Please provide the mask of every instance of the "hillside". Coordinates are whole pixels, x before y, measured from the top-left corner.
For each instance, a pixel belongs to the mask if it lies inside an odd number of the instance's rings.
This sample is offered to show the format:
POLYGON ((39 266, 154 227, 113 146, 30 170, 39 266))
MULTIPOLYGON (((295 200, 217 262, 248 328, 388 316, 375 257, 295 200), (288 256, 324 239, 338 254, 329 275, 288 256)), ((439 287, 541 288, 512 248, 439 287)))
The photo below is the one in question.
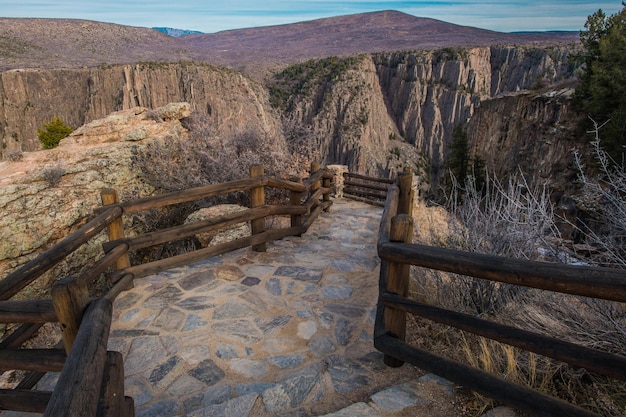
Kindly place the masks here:
POLYGON ((258 75, 260 70, 311 58, 397 50, 426 49, 447 46, 486 46, 495 44, 572 43, 578 40, 578 33, 507 34, 457 25, 426 18, 421 18, 394 11, 383 11, 322 19, 286 25, 281 25, 178 37, 171 37, 158 30, 82 20, 56 19, 0 18, 0 71, 23 68, 75 68, 96 66, 106 64, 122 64, 143 61, 172 62, 191 60, 249 70, 258 75))

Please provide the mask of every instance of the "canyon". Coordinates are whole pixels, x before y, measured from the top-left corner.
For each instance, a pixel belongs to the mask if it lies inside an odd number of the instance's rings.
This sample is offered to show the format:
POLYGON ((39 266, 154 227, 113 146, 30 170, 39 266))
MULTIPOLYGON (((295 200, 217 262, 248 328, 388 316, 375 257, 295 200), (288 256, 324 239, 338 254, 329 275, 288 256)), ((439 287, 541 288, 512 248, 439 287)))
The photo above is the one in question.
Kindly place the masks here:
MULTIPOLYGON (((137 43, 125 60, 111 57, 107 64, 67 59, 61 66, 56 59, 45 59, 30 67, 13 54, 8 68, 0 73, 0 150, 1 208, 3 218, 0 272, 11 271, 80 225, 98 202, 98 189, 113 186, 134 197, 160 191, 148 185, 141 171, 132 163, 138 148, 155 140, 188 141, 185 118, 194 113, 208 119, 215 137, 226 137, 249 131, 291 146, 295 129, 304 151, 324 164, 345 164, 352 172, 388 176, 409 167, 420 177, 424 192, 436 188, 444 172, 443 166, 455 126, 466 126, 470 139, 470 154, 484 159, 488 170, 502 176, 520 169, 536 183, 559 182, 560 195, 567 193, 576 174, 571 162, 573 149, 585 148, 584 135, 577 131, 578 118, 571 100, 577 63, 571 58, 577 47, 571 35, 538 40, 502 37, 512 44, 496 44, 491 32, 479 40, 471 31, 474 44, 434 45, 422 48, 399 50, 387 46, 386 53, 357 48, 339 51, 336 57, 320 56, 319 50, 287 59, 273 56, 259 62, 256 72, 248 54, 235 64, 235 51, 228 62, 199 57, 196 46, 218 39, 194 35, 186 39, 185 53, 162 33, 154 36, 162 54, 177 49, 170 59, 147 60, 152 42, 143 30, 131 28, 137 43), (55 150, 41 151, 36 132, 55 115, 78 130, 55 150), (161 112, 173 103, 184 103, 185 111, 177 116, 155 120, 153 112, 161 112), (45 180, 55 168, 61 173, 58 182, 45 180), (9 157, 22 152, 22 161, 12 162, 9 157), (102 137, 102 131, 126 133, 102 137), (136 127, 124 131, 125 122, 136 127)), ((392 13, 365 16, 383 29, 397 28, 416 21, 392 13)), ((289 33, 290 28, 273 28, 273 33, 289 33)), ((75 26, 65 21, 70 35, 75 26)), ((23 45, 33 45, 34 39, 23 40, 23 45)), ((224 33, 222 43, 235 35, 224 33)), ((97 23, 87 25, 97 33, 97 23)))

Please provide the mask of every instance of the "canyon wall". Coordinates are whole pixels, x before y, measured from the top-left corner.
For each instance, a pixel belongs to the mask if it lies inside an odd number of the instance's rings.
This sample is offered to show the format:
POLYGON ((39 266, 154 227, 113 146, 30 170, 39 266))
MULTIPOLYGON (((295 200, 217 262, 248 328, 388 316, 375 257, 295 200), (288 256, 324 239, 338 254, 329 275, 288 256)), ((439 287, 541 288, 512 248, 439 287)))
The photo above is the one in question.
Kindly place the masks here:
POLYGON ((189 102, 194 110, 210 115, 216 131, 227 134, 247 130, 259 130, 270 135, 278 134, 279 126, 276 118, 267 102, 267 91, 259 84, 235 71, 203 64, 189 64, 145 63, 81 69, 43 70, 13 70, 0 73, 0 155, 4 156, 12 150, 32 151, 40 149, 36 131, 56 115, 73 128, 103 117, 115 111, 130 109, 137 106, 155 108, 174 102, 189 102))

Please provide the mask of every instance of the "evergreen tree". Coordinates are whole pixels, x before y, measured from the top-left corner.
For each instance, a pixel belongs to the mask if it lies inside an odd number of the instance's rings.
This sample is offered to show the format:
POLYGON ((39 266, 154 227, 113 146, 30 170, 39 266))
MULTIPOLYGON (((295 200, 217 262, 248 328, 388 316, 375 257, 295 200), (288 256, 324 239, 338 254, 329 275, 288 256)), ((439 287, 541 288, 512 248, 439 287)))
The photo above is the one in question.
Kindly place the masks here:
MULTIPOLYGON (((605 124, 600 134, 602 139, 602 147, 617 161, 621 161, 626 148, 626 5, 620 12, 607 17, 605 13, 601 10, 588 17, 585 27, 585 31, 581 32, 580 38, 585 50, 580 56, 584 63, 582 74, 579 76, 580 84, 577 88, 575 96, 580 107, 592 119, 600 125, 605 124)), ((592 123, 589 119, 585 123, 592 123)), ((593 126, 587 124, 588 129, 593 126)))
POLYGON ((452 135, 452 141, 450 145, 450 152, 444 163, 444 168, 448 171, 462 184, 464 181, 468 173, 469 161, 469 143, 467 131, 459 124, 455 126, 452 135))
POLYGON ((61 139, 67 137, 73 130, 70 126, 66 125, 61 119, 55 116, 50 122, 43 125, 44 129, 38 129, 38 138, 44 149, 51 149, 57 147, 61 139))

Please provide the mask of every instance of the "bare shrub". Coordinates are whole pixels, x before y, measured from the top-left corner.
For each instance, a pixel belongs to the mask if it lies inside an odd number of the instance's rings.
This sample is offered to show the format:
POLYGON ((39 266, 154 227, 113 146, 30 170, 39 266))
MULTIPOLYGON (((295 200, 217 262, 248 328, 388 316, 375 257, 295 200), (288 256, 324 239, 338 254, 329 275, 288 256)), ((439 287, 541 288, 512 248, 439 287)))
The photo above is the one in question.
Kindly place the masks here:
MULTIPOLYGON (((622 355, 626 353, 626 311, 623 304, 518 287, 467 277, 416 268, 413 273, 412 292, 416 297, 452 310, 461 311, 591 348, 622 355)), ((554 213, 547 188, 530 187, 521 175, 504 182, 488 177, 486 189, 479 193, 470 178, 461 190, 458 184, 449 201, 450 220, 443 236, 430 236, 431 241, 457 249, 533 260, 540 259, 566 263, 572 259, 560 236, 556 221, 565 221, 554 213)), ((534 354, 418 318, 412 318, 413 339, 428 348, 511 380, 580 405, 602 415, 617 416, 626 415, 626 384, 534 354)), ((580 230, 585 241, 602 249, 597 254, 583 259, 588 264, 624 266, 623 236, 626 229, 626 174, 605 156, 597 144, 599 177, 586 176, 577 155, 583 188, 579 200, 586 202, 585 209, 594 221, 594 227, 586 226, 580 230)), ((476 395, 473 408, 478 413, 493 405, 492 400, 476 395)))
POLYGON ((582 225, 577 225, 584 241, 598 249, 589 256, 589 261, 594 264, 622 268, 626 268, 626 174, 623 166, 617 163, 602 149, 598 133, 601 126, 596 125, 596 140, 592 142, 597 162, 597 175, 590 177, 579 153, 575 153, 575 159, 579 172, 579 182, 582 186, 582 191, 576 199, 577 204, 589 215, 590 219, 582 225))
MULTIPOLYGON (((137 148, 133 157, 134 164, 145 175, 145 180, 160 192, 176 191, 209 184, 215 184, 248 177, 250 166, 263 165, 267 176, 280 176, 286 169, 294 164, 294 159, 280 139, 259 131, 247 130, 230 135, 221 135, 213 128, 209 116, 195 113, 182 122, 190 132, 187 140, 177 140, 169 139, 154 142, 142 148, 137 148)), ((217 198, 143 213, 132 220, 146 231, 182 224, 188 215, 199 208, 221 203, 232 203, 249 206, 249 192, 240 192, 217 198)), ((138 255, 145 259, 157 258, 187 251, 197 243, 190 241, 184 241, 166 248, 147 250, 138 255)), ((265 196, 267 201, 287 198, 286 194, 274 190, 268 191, 265 196)))
POLYGON ((22 160, 23 158, 23 152, 20 150, 14 149, 16 150, 11 150, 7 152, 6 157, 7 160, 11 162, 18 162, 22 160))
POLYGON ((47 183, 49 187, 53 187, 57 185, 61 180, 63 176, 67 171, 59 165, 47 168, 42 171, 42 176, 43 180, 47 183))

